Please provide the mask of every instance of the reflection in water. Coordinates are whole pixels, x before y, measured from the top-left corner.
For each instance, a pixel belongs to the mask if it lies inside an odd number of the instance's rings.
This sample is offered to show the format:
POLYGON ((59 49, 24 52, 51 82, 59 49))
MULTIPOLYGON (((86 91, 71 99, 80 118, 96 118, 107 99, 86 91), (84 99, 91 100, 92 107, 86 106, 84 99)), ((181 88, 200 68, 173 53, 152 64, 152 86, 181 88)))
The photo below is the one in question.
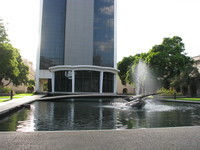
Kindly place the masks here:
POLYGON ((17 111, 17 112, 10 116, 8 116, 4 118, 0 118, 0 131, 17 131, 18 129, 18 128, 22 127, 24 122, 23 121, 28 119, 29 118, 30 110, 28 109, 24 109, 17 111))
POLYGON ((30 110, 27 109, 25 110, 27 115, 26 118, 24 118, 21 122, 19 119, 16 131, 20 131, 27 132, 33 131, 35 130, 34 123, 34 111, 35 107, 33 105, 30 110))
POLYGON ((48 102, 44 101, 31 104, 31 109, 23 109, 5 118, 0 118, 0 131, 44 131, 51 130, 49 131, 58 130, 91 130, 114 129, 126 129, 141 128, 164 127, 187 126, 193 126, 200 125, 200 105, 191 104, 173 103, 163 103, 155 101, 148 100, 144 108, 139 110, 127 107, 123 101, 119 99, 109 102, 102 102, 106 100, 100 98, 98 102, 86 102, 60 101, 48 102))

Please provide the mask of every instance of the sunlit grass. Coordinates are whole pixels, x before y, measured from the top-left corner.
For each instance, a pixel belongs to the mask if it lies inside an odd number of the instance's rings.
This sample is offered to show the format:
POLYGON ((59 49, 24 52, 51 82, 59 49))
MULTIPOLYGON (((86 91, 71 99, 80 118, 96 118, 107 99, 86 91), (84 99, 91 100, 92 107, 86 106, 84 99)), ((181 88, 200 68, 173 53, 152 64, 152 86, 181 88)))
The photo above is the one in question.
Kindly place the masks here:
POLYGON ((31 93, 25 93, 23 94, 16 94, 16 96, 23 96, 21 97, 26 96, 31 96, 35 94, 31 93))
POLYGON ((9 100, 11 99, 1 99, 1 96, 0 98, 0 102, 4 102, 9 100))
POLYGON ((200 98, 176 98, 176 100, 182 100, 195 101, 200 101, 200 98))
POLYGON ((177 98, 175 99, 171 98, 169 99, 168 97, 168 100, 173 100, 171 99, 176 100, 180 100, 193 101, 200 101, 200 98, 177 98))
MULTIPOLYGON (((23 94, 15 94, 13 97, 13 99, 22 98, 27 96, 31 96, 35 94, 29 93, 25 93, 23 94)), ((11 96, 0 96, 0 102, 3 102, 11 100, 10 97, 11 96)))

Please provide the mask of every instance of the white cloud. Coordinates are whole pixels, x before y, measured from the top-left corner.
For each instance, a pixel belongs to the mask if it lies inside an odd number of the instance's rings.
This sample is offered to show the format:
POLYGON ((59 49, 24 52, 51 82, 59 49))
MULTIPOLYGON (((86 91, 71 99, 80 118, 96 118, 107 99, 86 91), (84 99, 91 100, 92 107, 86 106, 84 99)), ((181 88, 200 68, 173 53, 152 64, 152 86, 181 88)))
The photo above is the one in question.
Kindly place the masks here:
POLYGON ((200 10, 199 8, 200 4, 200 0, 141 0, 137 1, 129 0, 122 1, 118 0, 117 11, 118 9, 117 24, 117 37, 118 61, 120 61, 123 57, 131 55, 135 55, 137 53, 146 52, 150 49, 156 44, 160 44, 164 37, 171 37, 175 35, 180 36, 185 44, 185 49, 189 56, 200 55, 200 47, 199 43, 200 29, 200 20, 198 19, 200 16, 200 10))
POLYGON ((109 40, 111 41, 105 42, 95 42, 95 45, 98 49, 99 50, 103 52, 106 51, 111 51, 112 50, 114 45, 113 44, 113 39, 109 40))
POLYGON ((113 0, 102 0, 105 2, 113 2, 113 0))
POLYGON ((114 19, 108 19, 106 23, 108 27, 114 27, 114 19))
POLYGON ((101 8, 100 11, 102 14, 111 15, 113 15, 114 11, 114 5, 112 5, 110 6, 101 8))

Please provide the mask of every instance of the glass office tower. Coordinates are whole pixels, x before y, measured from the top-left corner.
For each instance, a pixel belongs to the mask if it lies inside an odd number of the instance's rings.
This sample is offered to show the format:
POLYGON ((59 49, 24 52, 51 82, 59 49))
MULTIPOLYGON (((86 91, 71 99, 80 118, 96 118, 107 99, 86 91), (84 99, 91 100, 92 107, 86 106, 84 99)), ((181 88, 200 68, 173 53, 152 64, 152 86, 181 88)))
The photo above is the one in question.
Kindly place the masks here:
POLYGON ((62 65, 64 64, 64 60, 65 34, 66 12, 66 0, 43 0, 43 6, 42 21, 41 40, 40 60, 40 69, 49 69, 49 67, 58 65, 62 65))
POLYGON ((38 61, 36 78, 36 90, 41 91, 48 90, 52 92, 60 92, 77 93, 79 92, 116 93, 116 76, 117 72, 116 65, 115 28, 115 22, 116 14, 115 16, 116 0, 43 0, 42 6, 41 25, 41 41, 38 56, 38 61))

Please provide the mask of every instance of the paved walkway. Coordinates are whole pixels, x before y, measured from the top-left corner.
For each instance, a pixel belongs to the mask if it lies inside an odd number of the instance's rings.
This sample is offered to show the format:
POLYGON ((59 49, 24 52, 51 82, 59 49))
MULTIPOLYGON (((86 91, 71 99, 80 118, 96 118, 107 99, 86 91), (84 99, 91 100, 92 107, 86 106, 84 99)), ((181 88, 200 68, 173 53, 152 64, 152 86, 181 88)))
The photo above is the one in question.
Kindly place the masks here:
POLYGON ((200 127, 182 127, 180 128, 172 128, 142 129, 124 130, 92 131, 72 131, 50 132, 0 132, 0 149, 3 150, 57 150, 200 150, 200 127))
POLYGON ((3 102, 0 103, 0 115, 1 115, 8 112, 13 109, 18 107, 22 105, 30 103, 44 96, 45 95, 36 95, 32 96, 28 96, 23 98, 15 99, 9 101, 3 102))

